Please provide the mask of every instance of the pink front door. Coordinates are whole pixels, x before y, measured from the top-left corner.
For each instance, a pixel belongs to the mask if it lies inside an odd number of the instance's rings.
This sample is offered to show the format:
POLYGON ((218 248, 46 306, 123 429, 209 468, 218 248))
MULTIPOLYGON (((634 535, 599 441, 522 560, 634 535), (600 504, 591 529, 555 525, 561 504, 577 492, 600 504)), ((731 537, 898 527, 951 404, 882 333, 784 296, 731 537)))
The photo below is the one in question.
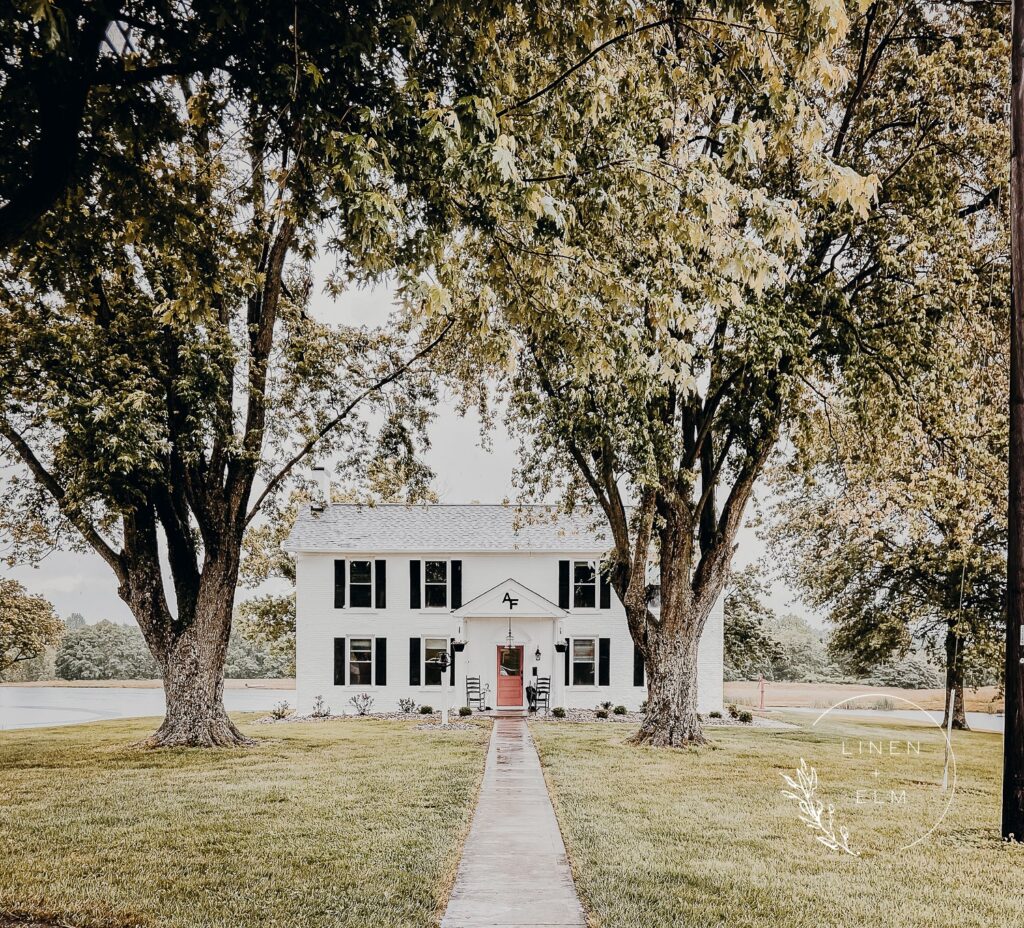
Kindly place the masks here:
POLYGON ((497 690, 496 705, 500 707, 523 706, 523 646, 517 646, 510 649, 498 646, 497 651, 497 690))

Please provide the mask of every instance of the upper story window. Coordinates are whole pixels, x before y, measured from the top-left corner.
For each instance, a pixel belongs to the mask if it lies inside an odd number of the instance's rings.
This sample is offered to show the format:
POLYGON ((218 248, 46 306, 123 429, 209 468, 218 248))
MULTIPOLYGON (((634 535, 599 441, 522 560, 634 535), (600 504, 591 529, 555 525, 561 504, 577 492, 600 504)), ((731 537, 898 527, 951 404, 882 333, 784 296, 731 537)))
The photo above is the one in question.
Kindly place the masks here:
POLYGON ((573 638, 572 643, 572 686, 593 686, 596 682, 596 640, 592 638, 573 638))
POLYGON ((448 608, 448 584, 449 566, 447 561, 425 560, 424 565, 424 603, 426 608, 448 608))
POLYGON ((373 601, 373 566, 371 560, 352 560, 349 567, 349 602, 352 608, 371 608, 373 601))
POLYGON ((573 608, 577 609, 584 608, 597 608, 597 580, 596 567, 594 561, 574 561, 573 566, 573 608))
POLYGON ((387 564, 386 560, 358 559, 346 560, 337 558, 334 562, 334 608, 369 609, 386 609, 386 596, 387 564))

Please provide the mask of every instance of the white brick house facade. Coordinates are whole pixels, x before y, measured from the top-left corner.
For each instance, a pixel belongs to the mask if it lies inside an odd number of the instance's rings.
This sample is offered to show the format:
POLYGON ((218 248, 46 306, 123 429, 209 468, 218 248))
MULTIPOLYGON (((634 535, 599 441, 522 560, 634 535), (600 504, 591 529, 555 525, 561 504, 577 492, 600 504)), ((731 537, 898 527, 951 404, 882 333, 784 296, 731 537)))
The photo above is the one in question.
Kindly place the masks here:
MULTIPOLYGON (((627 628, 623 606, 596 570, 609 543, 585 518, 556 516, 544 507, 484 506, 378 506, 332 505, 326 511, 304 510, 284 547, 296 555, 297 662, 297 711, 308 713, 319 695, 334 713, 351 712, 350 697, 366 692, 373 698, 373 711, 393 711, 402 697, 437 708, 443 699, 441 671, 433 659, 445 650, 454 657, 454 668, 445 674, 453 707, 466 704, 466 677, 479 677, 488 705, 498 708, 526 706, 523 690, 535 677, 551 679, 551 706, 591 708, 606 701, 636 709, 646 697, 642 667, 627 628)), ((722 612, 719 604, 708 620, 699 649, 699 705, 702 712, 722 708, 722 612)))

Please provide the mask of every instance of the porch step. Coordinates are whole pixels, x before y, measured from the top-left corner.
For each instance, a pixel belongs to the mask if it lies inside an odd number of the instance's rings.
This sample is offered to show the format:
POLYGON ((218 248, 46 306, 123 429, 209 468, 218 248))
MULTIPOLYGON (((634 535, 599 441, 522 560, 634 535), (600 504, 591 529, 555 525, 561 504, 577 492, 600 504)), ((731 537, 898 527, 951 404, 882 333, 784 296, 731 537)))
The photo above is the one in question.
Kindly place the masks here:
POLYGON ((527 709, 511 708, 506 709, 495 709, 486 714, 494 718, 525 718, 529 715, 527 709))

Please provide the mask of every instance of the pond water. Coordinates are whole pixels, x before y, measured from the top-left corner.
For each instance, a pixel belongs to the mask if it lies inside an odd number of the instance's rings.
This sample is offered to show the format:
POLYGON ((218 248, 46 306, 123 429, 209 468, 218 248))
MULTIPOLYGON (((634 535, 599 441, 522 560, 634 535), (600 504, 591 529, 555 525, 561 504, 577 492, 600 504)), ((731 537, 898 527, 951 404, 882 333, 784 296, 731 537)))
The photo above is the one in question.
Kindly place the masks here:
MULTIPOLYGON (((829 718, 841 719, 848 718, 885 720, 886 719, 905 719, 915 721, 931 721, 938 726, 942 722, 943 712, 911 709, 891 710, 851 709, 835 709, 830 712, 829 718)), ((1005 720, 1002 714, 966 712, 967 721, 972 730, 984 732, 1000 733, 1004 731, 1005 720)), ((819 716, 824 710, 816 708, 785 708, 778 711, 791 712, 819 716)))
MULTIPOLYGON (((20 687, 0 685, 0 730, 66 725, 102 720, 163 715, 165 709, 163 688, 93 687, 20 687)), ((267 711, 283 700, 295 704, 295 690, 253 687, 225 689, 225 703, 228 711, 267 711)))

